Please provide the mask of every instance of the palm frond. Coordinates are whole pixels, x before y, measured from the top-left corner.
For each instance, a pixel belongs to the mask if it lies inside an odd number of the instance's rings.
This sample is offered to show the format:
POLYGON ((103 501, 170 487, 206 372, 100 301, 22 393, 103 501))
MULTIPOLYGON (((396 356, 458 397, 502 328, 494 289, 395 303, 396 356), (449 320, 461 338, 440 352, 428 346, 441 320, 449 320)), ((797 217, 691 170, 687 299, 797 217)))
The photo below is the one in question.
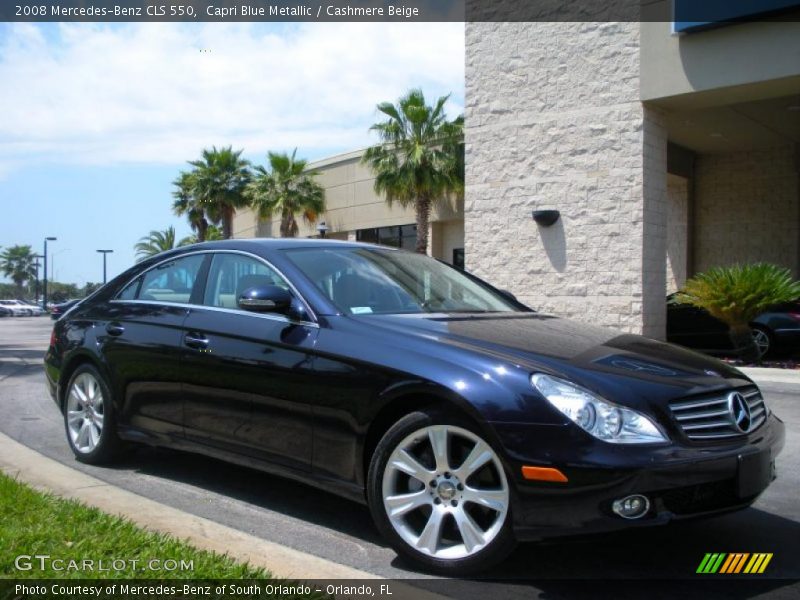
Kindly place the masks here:
POLYGON ((305 221, 312 223, 325 211, 325 189, 314 180, 319 173, 307 171, 307 160, 296 158, 297 148, 290 154, 269 152, 267 156, 269 168, 257 167, 253 178, 246 188, 246 194, 260 219, 270 219, 275 215, 281 215, 281 235, 295 237, 299 230, 294 215, 301 215, 305 221))
POLYGON ((384 195, 389 205, 397 202, 403 206, 427 207, 432 203, 446 203, 454 196, 464 194, 464 165, 463 116, 448 122, 444 108, 450 95, 440 97, 432 106, 427 105, 424 94, 421 89, 412 89, 395 104, 384 102, 377 106, 378 111, 389 118, 373 125, 370 129, 378 135, 380 143, 368 148, 362 156, 362 163, 369 165, 375 175, 374 191, 384 195))
POLYGON ((713 268, 688 280, 683 289, 675 297, 676 302, 693 305, 705 310, 712 316, 727 324, 733 329, 747 328, 749 323, 770 306, 800 299, 800 282, 794 280, 789 270, 769 263, 756 263, 713 268))

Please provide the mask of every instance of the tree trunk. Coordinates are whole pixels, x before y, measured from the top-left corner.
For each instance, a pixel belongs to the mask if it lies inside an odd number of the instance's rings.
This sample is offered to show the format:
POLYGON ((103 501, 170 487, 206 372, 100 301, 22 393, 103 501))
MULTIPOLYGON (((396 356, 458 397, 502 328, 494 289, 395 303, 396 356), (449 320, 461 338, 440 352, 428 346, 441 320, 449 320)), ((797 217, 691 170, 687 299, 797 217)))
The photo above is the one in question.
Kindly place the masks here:
POLYGON ((744 361, 749 363, 754 362, 760 362, 760 356, 756 345, 753 339, 751 330, 749 326, 746 325, 737 327, 731 327, 729 333, 730 338, 735 350, 739 353, 740 358, 744 361))
POLYGON ((427 254, 428 244, 428 234, 431 205, 430 199, 426 197, 420 197, 416 203, 416 216, 417 238, 415 252, 422 254, 427 254))
POLYGON ((282 215, 280 226, 280 233, 282 238, 296 237, 297 229, 296 224, 294 218, 292 214, 285 211, 282 215))
POLYGON ((223 207, 223 239, 231 239, 233 236, 232 228, 233 226, 233 218, 235 211, 234 207, 228 206, 223 207))
POLYGON ((197 223, 197 238, 198 242, 205 242, 206 240, 208 226, 208 222, 206 218, 202 217, 197 223))

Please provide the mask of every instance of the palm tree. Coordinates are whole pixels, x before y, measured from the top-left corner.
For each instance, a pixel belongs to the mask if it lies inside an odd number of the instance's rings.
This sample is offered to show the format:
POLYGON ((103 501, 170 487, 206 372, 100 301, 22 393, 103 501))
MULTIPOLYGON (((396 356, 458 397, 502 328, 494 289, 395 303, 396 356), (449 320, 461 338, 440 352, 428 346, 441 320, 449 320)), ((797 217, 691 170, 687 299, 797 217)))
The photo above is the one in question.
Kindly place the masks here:
POLYGON ((713 268, 688 280, 682 291, 675 295, 675 302, 696 306, 703 309, 711 315, 729 326, 730 330, 729 334, 734 347, 741 351, 742 359, 750 361, 759 359, 758 351, 754 344, 750 324, 757 316, 773 305, 797 300, 800 296, 800 282, 794 281, 789 270, 767 263, 752 264, 713 268))
POLYGON ((226 240, 232 237, 233 217, 237 209, 245 206, 249 203, 244 194, 245 189, 250 179, 249 162, 241 158, 242 150, 235 151, 229 146, 218 150, 215 146, 210 150, 203 150, 202 159, 190 162, 194 169, 186 181, 195 205, 201 207, 210 220, 215 223, 222 222, 223 236, 226 240))
POLYGON ((175 199, 173 203, 173 210, 176 215, 181 216, 186 215, 192 229, 196 234, 196 240, 201 243, 207 239, 209 226, 210 227, 202 201, 198 201, 193 193, 193 173, 183 171, 173 183, 176 189, 172 192, 175 199))
POLYGON ((160 253, 177 247, 186 245, 195 242, 191 237, 184 238, 176 244, 176 236, 174 227, 170 226, 164 231, 153 230, 146 236, 142 237, 138 243, 134 246, 138 262, 160 253))
POLYGON ((35 257, 30 245, 15 245, 4 250, 0 256, 0 268, 5 276, 11 278, 17 289, 17 293, 18 297, 23 296, 24 288, 25 283, 35 278, 36 274, 35 261, 35 257))
POLYGON ((253 206, 261 219, 268 219, 278 213, 281 219, 280 228, 281 237, 296 237, 298 230, 296 215, 301 214, 306 222, 314 223, 319 215, 325 210, 325 191, 315 180, 317 173, 307 171, 307 160, 296 159, 296 148, 290 157, 285 153, 268 153, 269 171, 261 166, 256 167, 255 179, 248 185, 247 192, 253 206))
POLYGON ((389 205, 396 201, 404 207, 413 205, 416 213, 417 235, 416 252, 427 253, 429 217, 434 204, 447 201, 453 194, 463 194, 464 176, 463 116, 448 122, 443 108, 449 96, 440 97, 434 106, 426 105, 422 90, 414 89, 399 99, 397 106, 387 101, 376 106, 389 119, 372 125, 371 130, 376 131, 380 139, 380 143, 367 149, 361 161, 370 165, 376 175, 374 187, 376 192, 385 194, 389 205))
MULTIPOLYGON (((212 241, 224 239, 221 231, 216 225, 208 225, 206 230, 205 241, 212 241)), ((195 234, 188 236, 179 241, 178 246, 183 246, 191 244, 200 243, 199 235, 195 234)))

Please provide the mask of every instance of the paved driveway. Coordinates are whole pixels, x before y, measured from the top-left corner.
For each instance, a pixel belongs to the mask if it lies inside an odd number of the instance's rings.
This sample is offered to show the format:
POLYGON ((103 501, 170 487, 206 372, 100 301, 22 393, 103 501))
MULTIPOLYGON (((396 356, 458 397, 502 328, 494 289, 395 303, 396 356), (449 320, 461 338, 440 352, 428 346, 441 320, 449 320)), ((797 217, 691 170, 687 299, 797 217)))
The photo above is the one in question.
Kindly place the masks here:
POLYGON ((63 422, 44 387, 41 360, 50 335, 51 321, 41 318, 0 319, 0 431, 49 457, 105 481, 178 508, 270 540, 386 577, 419 579, 415 584, 461 598, 483 598, 488 592, 502 598, 530 598, 533 591, 546 598, 573 597, 637 597, 645 591, 650 598, 704 595, 721 590, 721 581, 705 582, 693 572, 706 552, 774 552, 767 578, 760 579, 757 590, 738 584, 725 592, 736 598, 767 592, 770 597, 800 597, 800 589, 793 583, 800 579, 800 384, 762 385, 767 402, 787 424, 787 446, 777 462, 779 478, 751 509, 727 516, 665 527, 521 546, 504 565, 487 575, 494 581, 442 582, 416 573, 385 546, 374 528, 366 508, 312 488, 254 471, 187 454, 142 448, 114 468, 91 467, 75 462, 64 439, 63 422), (671 580, 668 587, 655 581, 671 580), (608 583, 609 578, 623 581, 608 583))

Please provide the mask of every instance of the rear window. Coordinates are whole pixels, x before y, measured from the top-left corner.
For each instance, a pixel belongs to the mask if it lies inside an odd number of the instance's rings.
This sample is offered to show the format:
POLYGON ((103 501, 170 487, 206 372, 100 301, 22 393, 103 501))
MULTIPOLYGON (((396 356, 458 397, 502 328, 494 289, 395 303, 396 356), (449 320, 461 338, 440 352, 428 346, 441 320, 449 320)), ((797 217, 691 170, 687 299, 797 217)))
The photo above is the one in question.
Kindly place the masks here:
POLYGON ((199 254, 176 259, 163 263, 151 269, 125 287, 116 298, 122 300, 139 300, 185 304, 190 302, 195 282, 205 258, 205 254, 199 254))

